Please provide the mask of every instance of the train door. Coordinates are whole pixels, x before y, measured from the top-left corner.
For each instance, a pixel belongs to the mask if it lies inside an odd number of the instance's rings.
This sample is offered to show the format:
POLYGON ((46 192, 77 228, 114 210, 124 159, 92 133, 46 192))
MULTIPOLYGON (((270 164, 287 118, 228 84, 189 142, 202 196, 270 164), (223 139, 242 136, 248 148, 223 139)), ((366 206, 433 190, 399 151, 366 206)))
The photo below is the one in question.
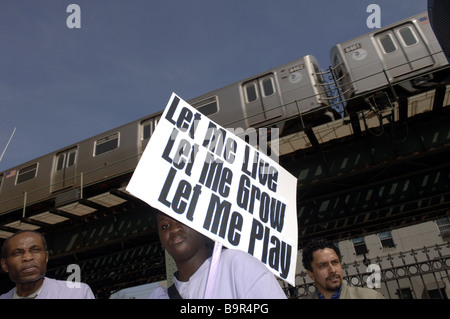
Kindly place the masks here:
POLYGON ((426 44, 421 37, 416 28, 412 23, 408 23, 389 30, 379 34, 376 37, 378 43, 381 49, 388 74, 394 78, 407 74, 413 71, 427 67, 435 63, 426 44))
POLYGON ((77 152, 78 148, 74 147, 63 151, 56 154, 54 161, 52 180, 52 191, 54 192, 71 186, 75 183, 76 171, 77 152))
POLYGON ((283 116, 282 100, 280 94, 277 89, 274 74, 269 74, 249 81, 242 84, 242 88, 243 92, 245 113, 247 118, 247 122, 249 126, 255 125, 259 123, 279 117, 283 116))

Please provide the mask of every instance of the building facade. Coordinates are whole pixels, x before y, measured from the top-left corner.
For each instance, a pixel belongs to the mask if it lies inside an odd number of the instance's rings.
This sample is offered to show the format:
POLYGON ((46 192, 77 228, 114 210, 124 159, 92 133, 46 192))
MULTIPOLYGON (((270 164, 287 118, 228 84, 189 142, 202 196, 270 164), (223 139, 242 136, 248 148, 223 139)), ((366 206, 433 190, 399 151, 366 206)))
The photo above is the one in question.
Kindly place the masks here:
MULTIPOLYGON (((367 287, 377 289, 388 299, 450 299, 450 218, 446 217, 434 221, 430 221, 415 225, 369 235, 358 238, 353 238, 335 243, 341 250, 344 279, 348 285, 367 287)), ((307 274, 302 265, 302 250, 298 254, 298 261, 296 281, 296 287, 285 288, 289 298, 304 298, 315 290, 314 284, 307 274)))

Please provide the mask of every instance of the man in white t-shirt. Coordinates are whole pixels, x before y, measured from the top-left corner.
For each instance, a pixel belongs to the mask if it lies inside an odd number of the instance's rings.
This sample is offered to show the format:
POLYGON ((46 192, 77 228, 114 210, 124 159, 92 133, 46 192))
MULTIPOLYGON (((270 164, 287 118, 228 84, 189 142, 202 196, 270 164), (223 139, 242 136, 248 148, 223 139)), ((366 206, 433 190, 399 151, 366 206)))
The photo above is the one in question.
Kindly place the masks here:
POLYGON ((71 282, 70 287, 66 281, 57 280, 46 277, 47 265, 49 255, 45 238, 42 234, 34 231, 19 231, 7 239, 3 244, 2 251, 1 265, 3 270, 8 273, 10 280, 16 284, 14 288, 2 295, 0 295, 0 299, 94 299, 93 292, 87 284, 81 283, 75 285, 71 282))
MULTIPOLYGON (((158 211, 156 218, 159 236, 163 246, 174 259, 178 269, 174 277, 174 286, 178 292, 178 298, 189 299, 203 299, 207 283, 211 261, 211 256, 206 244, 207 238, 189 227, 158 211)), ((221 254, 215 280, 215 287, 211 298, 218 299, 285 299, 286 296, 277 280, 262 262, 249 254, 238 250, 230 249, 224 249, 221 254)), ((154 299, 170 299, 168 288, 159 287, 152 292, 149 298, 154 299)))

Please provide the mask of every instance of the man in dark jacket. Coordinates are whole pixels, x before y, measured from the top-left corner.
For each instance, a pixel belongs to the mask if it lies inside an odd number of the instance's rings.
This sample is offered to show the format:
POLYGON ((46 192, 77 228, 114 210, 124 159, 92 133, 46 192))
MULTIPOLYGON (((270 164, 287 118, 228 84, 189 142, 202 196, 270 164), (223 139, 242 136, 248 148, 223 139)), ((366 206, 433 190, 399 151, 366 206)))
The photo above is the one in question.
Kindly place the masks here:
POLYGON ((329 241, 323 240, 312 240, 303 251, 303 264, 310 278, 315 281, 316 291, 308 296, 309 299, 384 299, 383 295, 379 292, 373 289, 358 287, 354 287, 348 286, 343 283, 343 272, 341 262, 341 256, 339 248, 329 241))

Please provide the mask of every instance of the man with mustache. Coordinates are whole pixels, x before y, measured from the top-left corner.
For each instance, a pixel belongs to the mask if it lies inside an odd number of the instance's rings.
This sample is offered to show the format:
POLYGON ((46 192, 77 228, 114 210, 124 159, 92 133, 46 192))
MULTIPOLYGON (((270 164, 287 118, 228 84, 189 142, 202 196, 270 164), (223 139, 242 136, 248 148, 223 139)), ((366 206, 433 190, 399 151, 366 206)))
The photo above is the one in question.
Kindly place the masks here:
MULTIPOLYGON (((158 211, 156 219, 159 237, 162 245, 173 258, 178 270, 174 277, 174 284, 168 289, 161 287, 156 288, 148 298, 153 299, 203 299, 208 280, 208 276, 211 263, 212 241, 198 232, 163 213, 158 211)), ((231 249, 224 249, 221 253, 217 270, 215 287, 211 298, 218 299, 286 299, 286 296, 275 277, 262 262, 249 254, 239 250, 231 249)))
POLYGON ((379 292, 373 289, 358 287, 353 287, 343 284, 343 272, 341 262, 341 256, 339 248, 329 241, 323 240, 314 240, 305 247, 302 253, 303 261, 303 265, 311 279, 315 281, 316 288, 316 292, 309 295, 307 299, 384 299, 384 296, 379 292))
POLYGON ((83 283, 79 283, 79 286, 71 285, 71 288, 66 281, 57 280, 46 277, 47 265, 49 254, 46 241, 42 234, 34 231, 19 231, 7 239, 3 244, 2 251, 1 265, 3 270, 8 273, 10 280, 17 285, 8 292, 0 296, 0 299, 94 299, 94 296, 89 286, 83 283))

